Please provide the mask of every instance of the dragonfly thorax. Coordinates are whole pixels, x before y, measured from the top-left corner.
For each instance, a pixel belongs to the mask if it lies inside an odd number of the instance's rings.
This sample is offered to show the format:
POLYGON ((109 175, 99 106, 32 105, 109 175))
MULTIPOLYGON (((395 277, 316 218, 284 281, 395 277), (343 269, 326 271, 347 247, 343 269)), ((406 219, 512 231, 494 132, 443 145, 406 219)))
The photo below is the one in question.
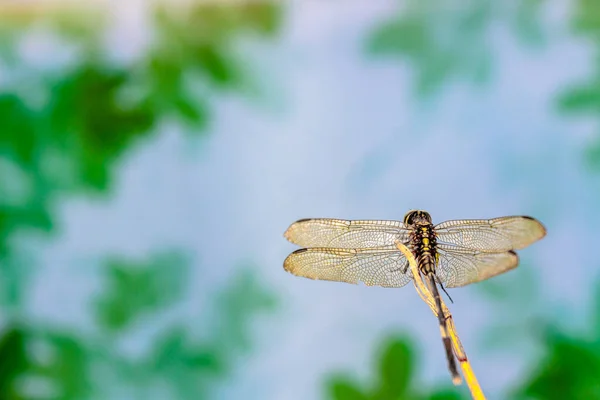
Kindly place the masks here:
POLYGON ((433 224, 429 223, 416 226, 413 225, 410 236, 410 249, 413 253, 418 264, 419 270, 424 274, 435 272, 436 258, 436 236, 433 224))

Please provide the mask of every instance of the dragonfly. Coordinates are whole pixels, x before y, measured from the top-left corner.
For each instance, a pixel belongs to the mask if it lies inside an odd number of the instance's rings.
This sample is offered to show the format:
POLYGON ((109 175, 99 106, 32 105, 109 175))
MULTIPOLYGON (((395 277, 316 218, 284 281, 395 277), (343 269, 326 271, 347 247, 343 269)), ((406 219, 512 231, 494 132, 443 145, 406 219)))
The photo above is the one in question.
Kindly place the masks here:
POLYGON ((324 280, 393 288, 403 287, 414 279, 409 269, 409 262, 396 244, 401 243, 409 249, 417 263, 418 270, 431 290, 434 299, 448 365, 453 378, 458 375, 449 336, 445 335, 447 318, 444 314, 438 286, 442 289, 460 287, 485 280, 516 268, 520 262, 516 250, 520 250, 543 238, 546 234, 546 229, 537 219, 527 216, 509 216, 490 219, 474 219, 450 220, 434 225, 430 214, 422 210, 410 210, 402 221, 382 220, 349 220, 325 218, 301 219, 291 224, 284 235, 290 242, 302 247, 289 255, 284 262, 284 269, 294 275, 317 280, 324 280))

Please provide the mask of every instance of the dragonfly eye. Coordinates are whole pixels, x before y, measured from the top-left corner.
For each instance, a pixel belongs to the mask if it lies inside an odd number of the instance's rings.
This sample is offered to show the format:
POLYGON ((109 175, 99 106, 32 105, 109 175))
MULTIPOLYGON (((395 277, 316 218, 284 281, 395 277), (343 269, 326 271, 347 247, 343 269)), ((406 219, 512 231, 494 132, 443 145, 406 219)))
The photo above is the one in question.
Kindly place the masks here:
POLYGON ((423 211, 421 211, 421 217, 425 219, 427 222, 432 223, 431 215, 427 212, 423 211))
POLYGON ((415 217, 418 213, 418 211, 412 210, 414 211, 409 211, 405 216, 403 221, 405 225, 409 225, 407 226, 413 225, 415 221, 414 222, 415 217))

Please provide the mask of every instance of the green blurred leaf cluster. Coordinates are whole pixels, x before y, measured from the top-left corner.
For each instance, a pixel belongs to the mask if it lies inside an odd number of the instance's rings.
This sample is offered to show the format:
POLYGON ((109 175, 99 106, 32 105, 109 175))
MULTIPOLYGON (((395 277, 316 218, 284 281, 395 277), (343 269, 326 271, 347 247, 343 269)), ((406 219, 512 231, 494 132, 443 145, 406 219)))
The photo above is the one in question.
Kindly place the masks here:
POLYGON ((15 400, 24 398, 18 390, 16 383, 18 379, 22 376, 27 369, 28 363, 25 344, 25 335, 23 331, 20 327, 11 327, 4 330, 0 339, 0 392, 3 398, 10 400, 15 400))
MULTIPOLYGON (((577 0, 574 4, 574 9, 572 27, 575 34, 585 39, 587 44, 592 47, 594 58, 591 75, 584 81, 574 85, 561 94, 558 100, 558 104, 559 110, 569 114, 578 113, 588 114, 596 117, 600 116, 600 5, 597 1, 591 0, 577 0)), ((586 153, 586 157, 587 165, 595 170, 600 169, 600 132, 597 132, 595 138, 588 147, 586 153)))
MULTIPOLYGON (((230 374, 240 354, 248 350, 251 337, 249 327, 252 320, 258 314, 272 309, 275 303, 274 299, 257 281, 249 270, 243 270, 232 279, 229 285, 220 294, 212 312, 219 317, 208 321, 205 316, 198 318, 205 321, 202 325, 195 323, 184 323, 180 320, 169 325, 157 336, 147 356, 141 359, 132 359, 114 351, 118 346, 111 335, 105 337, 102 348, 106 350, 104 362, 121 372, 120 378, 138 392, 160 385, 167 388, 171 398, 184 399, 208 399, 219 383, 230 374)), ((121 285, 129 286, 129 290, 108 290, 98 302, 103 305, 98 316, 99 324, 109 331, 114 331, 115 325, 106 325, 106 316, 113 314, 120 318, 122 304, 140 304, 140 293, 153 294, 144 296, 146 307, 130 309, 129 321, 138 320, 150 311, 154 313, 181 299, 187 291, 181 286, 188 281, 186 273, 180 273, 165 264, 169 257, 161 255, 143 268, 145 278, 133 285, 129 276, 120 274, 115 279, 112 266, 106 271, 121 285), (175 282, 165 276, 169 273, 179 275, 175 282)), ((206 313, 208 307, 201 309, 206 313)))
MULTIPOLYGON (((373 30, 367 41, 368 53, 375 56, 392 56, 406 62, 412 67, 415 95, 420 99, 429 98, 451 83, 465 80, 480 84, 486 82, 491 75, 495 45, 493 27, 503 27, 523 44, 530 46, 539 46, 558 34, 557 29, 550 24, 544 13, 549 3, 542 0, 508 1, 503 2, 460 0, 447 1, 435 0, 409 0, 403 4, 396 15, 373 30)), ((559 110, 565 113, 584 113, 596 116, 600 114, 600 6, 597 0, 578 0, 570 3, 572 12, 572 34, 585 39, 585 44, 591 48, 594 59, 591 75, 582 82, 570 86, 558 94, 556 99, 547 99, 557 102, 559 110)), ((600 169, 600 134, 587 146, 585 159, 588 165, 595 170, 600 169)))
MULTIPOLYGON (((600 385, 598 381, 600 374, 600 344, 597 338, 592 344, 586 338, 566 336, 558 333, 554 334, 549 333, 546 338, 547 353, 542 361, 537 366, 532 376, 528 378, 520 392, 518 398, 527 399, 545 399, 550 400, 557 399, 600 399, 600 385)), ((596 337, 600 338, 599 332, 596 337)))
POLYGON ((592 310, 589 320, 591 322, 587 332, 581 333, 568 332, 553 326, 547 328, 542 338, 545 348, 544 354, 519 389, 515 390, 515 398, 522 399, 542 399, 546 400, 573 399, 600 399, 600 284, 598 284, 595 296, 595 305, 592 310))
POLYGON ((367 50, 371 55, 397 57, 410 63, 413 70, 416 94, 422 98, 435 94, 452 79, 466 79, 478 83, 486 82, 491 73, 494 42, 491 28, 493 24, 501 23, 509 27, 523 43, 538 45, 544 40, 543 28, 538 15, 543 2, 539 0, 513 1, 496 2, 488 0, 484 1, 458 0, 451 1, 431 0, 409 0, 403 4, 395 16, 375 29, 367 41, 367 50))
MULTIPOLYGON (((543 351, 539 359, 533 363, 533 368, 526 373, 514 387, 502 389, 503 395, 510 394, 507 398, 524 400, 529 399, 552 400, 579 399, 600 400, 600 282, 595 293, 595 303, 589 319, 590 325, 586 331, 576 333, 559 328, 557 322, 546 323, 545 328, 539 331, 543 334, 538 339, 543 345, 543 351)), ((364 386, 355 379, 338 374, 328 380, 326 387, 328 398, 339 400, 459 399, 468 398, 463 389, 450 386, 439 390, 432 391, 427 388, 421 388, 416 374, 415 345, 405 337, 397 337, 384 341, 382 354, 379 359, 374 383, 364 386)), ((507 341, 500 339, 503 349, 508 347, 507 341)), ((444 356, 440 351, 440 363, 444 356)))
POLYGON ((200 2, 191 6, 186 12, 174 13, 169 11, 170 7, 164 6, 157 9, 156 22, 159 27, 156 43, 145 59, 142 74, 149 81, 147 97, 154 108, 179 116, 201 128, 207 123, 208 107, 206 96, 198 96, 196 92, 200 89, 206 93, 206 85, 198 85, 199 81, 208 81, 217 89, 241 89, 246 85, 243 63, 235 57, 231 47, 231 37, 242 32, 257 32, 263 34, 273 34, 278 27, 279 15, 279 8, 270 3, 241 3, 233 8, 215 3, 204 3, 200 2), (188 68, 182 69, 182 65, 188 68))
MULTIPOLYGON (((154 39, 142 56, 128 63, 110 61, 102 45, 103 31, 91 31, 74 65, 56 72, 29 65, 24 59, 11 60, 18 72, 12 75, 16 82, 0 88, 0 159, 0 188, 7 192, 0 200, 0 254, 6 254, 8 237, 22 228, 50 230, 54 224, 50 209, 60 195, 68 195, 91 190, 101 191, 109 188, 115 161, 137 141, 151 137, 161 122, 172 119, 186 124, 195 132, 203 132, 209 120, 209 103, 216 90, 245 88, 243 61, 236 58, 232 42, 242 33, 253 32, 270 35, 277 27, 279 8, 269 3, 255 3, 237 6, 224 6, 199 3, 191 3, 190 8, 156 8, 153 29, 154 39), (19 190, 11 189, 18 179, 19 190)), ((25 25, 13 25, 3 39, 14 47, 36 21, 32 19, 25 25)), ((7 50, 0 54, 0 62, 19 56, 7 50)), ((72 29, 66 29, 67 34, 62 40, 80 42, 80 38, 72 35, 72 29)), ((59 27, 80 26, 64 17, 59 27)))
POLYGON ((267 2, 223 5, 192 2, 185 5, 149 5, 151 39, 139 57, 125 61, 113 56, 105 41, 110 25, 110 10, 88 14, 67 9, 47 14, 34 12, 14 18, 0 10, 0 64, 3 80, 0 85, 0 291, 7 318, 0 339, 0 399, 50 399, 122 398, 124 393, 135 393, 135 398, 147 398, 150 392, 155 398, 208 399, 221 380, 229 375, 239 354, 248 349, 251 341, 248 325, 258 313, 273 306, 273 300, 249 274, 239 274, 223 292, 211 315, 189 321, 156 318, 157 314, 173 314, 187 293, 188 259, 178 252, 159 253, 140 260, 109 256, 104 265, 105 286, 91 308, 97 325, 95 332, 48 325, 27 317, 23 309, 30 293, 23 271, 31 271, 31 263, 24 263, 15 244, 16 236, 38 232, 56 232, 56 209, 67 199, 89 193, 108 194, 118 170, 118 161, 137 144, 149 139, 167 123, 182 126, 182 131, 203 134, 209 124, 212 98, 226 90, 242 93, 251 79, 233 44, 244 34, 272 35, 278 27, 279 6, 267 2), (20 46, 30 33, 38 29, 74 51, 72 59, 58 67, 39 65, 23 56, 20 46), (147 340, 149 347, 140 354, 130 354, 123 342, 147 340), (166 322, 150 337, 137 337, 151 321, 166 322))
POLYGON ((0 354, 2 358, 0 362, 0 395, 2 399, 18 400, 23 399, 45 399, 50 397, 65 399, 76 399, 87 398, 91 393, 91 370, 85 341, 68 333, 55 331, 48 329, 41 330, 25 325, 16 325, 8 329, 4 330, 0 339, 0 354), (32 382, 35 378, 38 384, 43 384, 44 391, 32 390, 32 382))
POLYGON ((466 399, 459 390, 449 387, 433 390, 420 386, 416 374, 417 364, 415 358, 414 344, 407 337, 393 337, 383 342, 382 353, 379 358, 375 382, 364 387, 348 377, 339 375, 331 378, 327 384, 328 398, 339 400, 436 400, 466 399))
POLYGON ((137 318, 148 313, 154 313, 176 301, 182 291, 187 280, 187 264, 181 253, 160 253, 147 262, 138 262, 120 259, 109 260, 107 267, 108 282, 106 284, 106 293, 97 303, 97 312, 100 324, 108 330, 121 330, 128 327, 137 318))
POLYGON ((122 340, 137 333, 123 329, 136 321, 143 326, 144 316, 154 315, 160 310, 168 311, 184 298, 187 292, 183 285, 186 280, 188 266, 181 254, 170 252, 157 254, 146 261, 115 261, 114 257, 106 261, 105 272, 111 284, 99 296, 96 317, 99 330, 96 334, 57 329, 35 324, 18 324, 4 330, 0 340, 0 399, 34 399, 57 398, 65 399, 114 398, 116 389, 127 390, 142 396, 160 387, 168 393, 166 398, 189 399, 208 399, 221 382, 230 374, 239 356, 248 350, 251 334, 248 328, 252 319, 258 314, 272 309, 275 301, 248 271, 241 271, 221 293, 213 311, 219 318, 212 321, 200 316, 198 323, 185 323, 179 319, 166 325, 151 341, 148 350, 140 357, 121 350, 122 340), (46 389, 38 394, 32 389, 34 380, 45 384, 46 389), (178 276, 169 278, 168 274, 178 276))

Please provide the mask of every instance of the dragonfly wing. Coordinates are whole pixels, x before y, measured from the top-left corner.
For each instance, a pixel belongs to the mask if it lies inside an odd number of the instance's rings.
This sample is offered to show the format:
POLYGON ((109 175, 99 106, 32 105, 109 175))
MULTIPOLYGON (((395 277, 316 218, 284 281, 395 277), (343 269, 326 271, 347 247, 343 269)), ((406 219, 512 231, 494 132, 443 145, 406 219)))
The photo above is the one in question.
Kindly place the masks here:
POLYGON ((544 237, 546 233, 544 226, 538 221, 533 218, 524 216, 511 216, 485 220, 452 220, 438 224, 435 228, 438 243, 454 244, 464 248, 495 253, 521 249, 544 237))
POLYGON ((398 240, 406 244, 409 238, 409 233, 402 222, 395 221, 358 220, 354 221, 335 219, 303 219, 292 224, 287 230, 284 235, 289 241, 303 247, 309 248, 316 247, 347 249, 358 248, 370 248, 392 245, 398 240))
POLYGON ((517 267, 519 260, 518 255, 512 251, 493 253, 478 251, 455 246, 451 246, 439 244, 437 250, 439 257, 439 261, 436 267, 436 274, 443 285, 449 288, 464 286, 472 283, 479 282, 503 273, 517 267))
POLYGON ((394 246, 388 246, 379 248, 363 249, 347 249, 313 248, 297 250, 288 256, 284 262, 284 269, 292 274, 312 279, 344 282, 356 284, 362 282, 369 286, 396 287, 401 287, 407 284, 412 278, 410 270, 403 274, 407 261, 403 254, 394 246))

